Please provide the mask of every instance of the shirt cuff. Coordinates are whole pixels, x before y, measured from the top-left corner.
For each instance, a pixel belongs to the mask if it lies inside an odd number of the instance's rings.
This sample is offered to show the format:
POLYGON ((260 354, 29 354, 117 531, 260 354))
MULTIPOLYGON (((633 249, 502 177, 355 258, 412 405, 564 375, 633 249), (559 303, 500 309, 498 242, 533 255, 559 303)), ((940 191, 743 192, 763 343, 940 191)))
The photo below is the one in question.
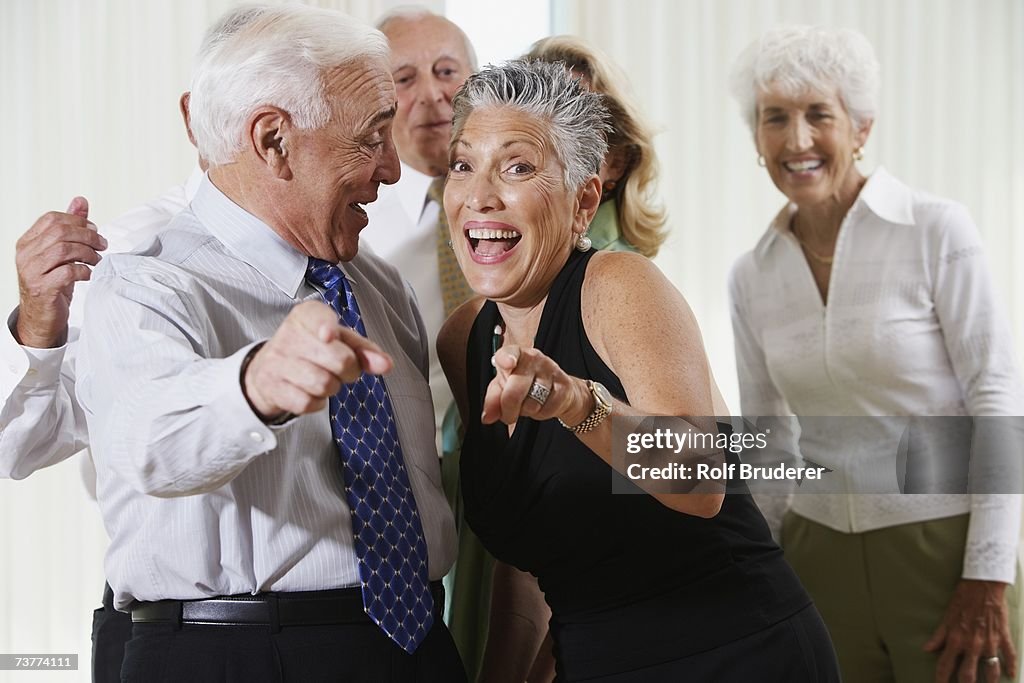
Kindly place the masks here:
POLYGON ((233 378, 233 388, 227 393, 226 400, 221 407, 224 411, 224 418, 231 421, 234 416, 239 416, 236 423, 240 431, 240 443, 248 444, 242 450, 259 453, 274 449, 277 445, 275 433, 276 428, 266 425, 254 411, 244 393, 242 383, 241 371, 248 355, 264 342, 256 342, 241 349, 230 357, 226 370, 227 377, 233 378))
POLYGON ((964 579, 996 581, 1011 584, 1015 583, 1021 520, 1021 496, 1016 494, 973 494, 962 575, 964 579))
POLYGON ((14 335, 18 318, 17 307, 9 316, 4 330, 0 331, 0 389, 5 400, 16 387, 32 388, 55 385, 59 380, 67 346, 47 349, 37 349, 19 344, 14 335))

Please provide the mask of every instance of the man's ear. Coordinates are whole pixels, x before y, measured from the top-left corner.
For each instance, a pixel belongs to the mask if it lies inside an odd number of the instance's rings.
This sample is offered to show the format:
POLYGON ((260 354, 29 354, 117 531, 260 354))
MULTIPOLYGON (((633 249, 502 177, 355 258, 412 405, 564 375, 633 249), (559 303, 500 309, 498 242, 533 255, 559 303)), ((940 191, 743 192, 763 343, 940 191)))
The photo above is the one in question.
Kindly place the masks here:
POLYGON ((186 91, 179 97, 179 107, 186 130, 189 141, 193 146, 197 146, 195 138, 191 127, 190 118, 190 91, 186 91))
POLYGON ((577 208, 573 223, 573 233, 582 234, 587 230, 600 205, 602 196, 602 184, 599 176, 595 174, 589 178, 579 190, 577 196, 577 208))
POLYGON ((290 180, 292 176, 287 139, 294 131, 288 114, 277 107, 263 107, 256 111, 250 119, 250 143, 257 155, 275 176, 284 180, 290 180))

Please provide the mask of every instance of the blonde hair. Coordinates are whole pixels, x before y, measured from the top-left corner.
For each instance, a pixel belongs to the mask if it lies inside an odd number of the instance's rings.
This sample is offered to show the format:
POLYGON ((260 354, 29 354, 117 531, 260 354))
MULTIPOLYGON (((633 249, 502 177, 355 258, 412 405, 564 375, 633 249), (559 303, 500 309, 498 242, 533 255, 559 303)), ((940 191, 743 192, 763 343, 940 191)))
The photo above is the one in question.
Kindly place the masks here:
POLYGON ((611 194, 616 201, 619 227, 625 240, 640 253, 648 257, 654 257, 667 236, 665 228, 666 212, 655 196, 658 162, 652 143, 653 133, 627 95, 626 78, 607 56, 573 36, 562 35, 544 38, 534 43, 524 58, 552 62, 561 62, 568 68, 586 78, 591 90, 602 95, 611 117, 612 130, 608 136, 609 153, 619 148, 625 151, 627 159, 623 177, 611 194))

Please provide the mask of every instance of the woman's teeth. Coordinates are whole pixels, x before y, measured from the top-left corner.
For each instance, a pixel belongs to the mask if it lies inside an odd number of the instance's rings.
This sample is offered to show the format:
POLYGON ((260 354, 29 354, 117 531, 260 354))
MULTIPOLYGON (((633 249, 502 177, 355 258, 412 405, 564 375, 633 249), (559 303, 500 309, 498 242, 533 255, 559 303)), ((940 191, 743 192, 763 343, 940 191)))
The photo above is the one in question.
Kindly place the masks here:
POLYGON ((497 239, 502 240, 513 239, 519 236, 519 233, 509 230, 477 229, 469 229, 468 236, 472 239, 497 239))
POLYGON ((787 162, 783 165, 790 171, 795 172, 804 172, 816 169, 823 165, 824 161, 819 159, 817 160, 811 160, 787 162))

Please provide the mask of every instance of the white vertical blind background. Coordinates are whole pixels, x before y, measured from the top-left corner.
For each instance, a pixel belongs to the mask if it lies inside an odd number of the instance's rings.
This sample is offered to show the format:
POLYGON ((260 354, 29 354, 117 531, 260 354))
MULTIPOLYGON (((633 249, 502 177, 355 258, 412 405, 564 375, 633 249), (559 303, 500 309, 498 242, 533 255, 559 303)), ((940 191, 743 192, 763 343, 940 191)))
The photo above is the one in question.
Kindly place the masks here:
MULTIPOLYGON (((960 200, 971 209, 987 245, 995 281, 1014 326, 1018 350, 1024 349, 1024 275, 1016 266, 1024 256, 1024 2, 1017 0, 682 0, 552 0, 554 32, 574 32, 604 49, 627 71, 639 102, 659 131, 657 146, 662 162, 661 192, 669 209, 672 235, 657 262, 687 297, 700 320, 714 370, 731 405, 738 406, 725 280, 738 254, 751 248, 783 200, 756 161, 751 138, 726 90, 727 71, 742 48, 769 26, 792 21, 850 26, 862 30, 874 44, 883 68, 881 111, 866 149, 865 170, 881 163, 911 185, 960 200)), ((0 118, 5 153, 0 169, 3 216, 0 226, 0 317, 18 303, 14 266, 15 241, 44 210, 63 209, 76 193, 91 199, 93 220, 99 225, 186 178, 196 160, 177 113, 177 97, 187 88, 193 55, 208 24, 235 2, 228 0, 3 0, 0 4, 0 118)), ((0 653, 79 653, 79 674, 0 674, 0 682, 29 680, 88 681, 88 611, 99 603, 106 538, 94 505, 85 497, 76 466, 67 463, 20 482, 0 481, 0 653)), ((368 21, 401 2, 390 0, 322 0, 308 3, 340 8, 368 21)), ((502 26, 520 11, 515 3, 480 0, 480 10, 502 26)), ((442 12, 444 0, 424 3, 442 12)))
POLYGON ((880 111, 861 166, 868 172, 880 163, 909 185, 964 202, 969 208, 982 234, 1001 301, 1012 321, 1019 357, 1024 354, 1024 275, 1018 266, 1024 258, 1024 4, 1018 0, 785 0, 554 0, 555 32, 575 33, 607 52, 628 74, 639 102, 658 131, 656 145, 662 165, 661 190, 669 210, 672 235, 656 261, 682 291, 698 316, 715 373, 733 410, 739 410, 726 287, 727 272, 738 256, 753 246, 784 201, 757 160, 751 136, 728 90, 728 73, 739 52, 768 28, 789 22, 851 27, 863 32, 873 44, 882 67, 880 111))

